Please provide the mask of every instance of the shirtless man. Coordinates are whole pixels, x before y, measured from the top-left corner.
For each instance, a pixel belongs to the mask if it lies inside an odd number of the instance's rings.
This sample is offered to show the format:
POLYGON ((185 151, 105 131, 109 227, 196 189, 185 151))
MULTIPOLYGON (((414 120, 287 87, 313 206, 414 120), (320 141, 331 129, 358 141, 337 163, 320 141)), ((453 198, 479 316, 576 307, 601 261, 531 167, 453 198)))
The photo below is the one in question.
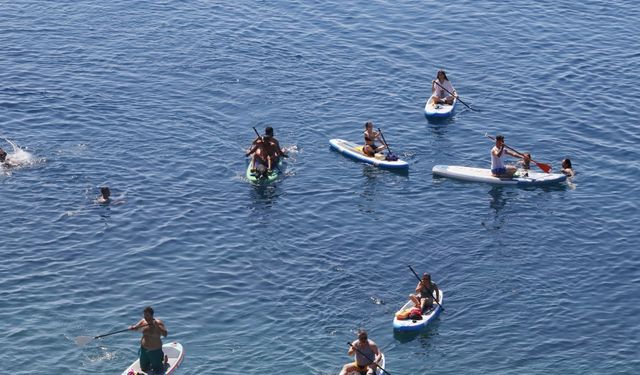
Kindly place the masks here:
POLYGON ((159 373, 164 374, 164 355, 162 349, 161 335, 165 337, 169 334, 162 321, 153 317, 154 312, 151 306, 147 306, 143 312, 144 318, 137 323, 128 328, 132 330, 142 330, 142 334, 141 345, 139 353, 140 365, 141 369, 146 372, 159 373))
POLYGON ((345 375, 355 371, 362 374, 373 375, 375 374, 378 366, 376 365, 380 362, 382 355, 374 341, 368 339, 367 331, 361 330, 358 334, 358 340, 354 341, 350 346, 348 353, 349 356, 355 355, 355 361, 345 364, 341 370, 340 375, 345 375))
POLYGON ((266 178, 270 173, 273 165, 272 157, 268 153, 268 142, 265 137, 260 137, 254 141, 252 145, 248 151, 247 150, 246 156, 252 156, 252 171, 256 173, 258 176, 266 178))
POLYGON ((269 126, 265 128, 265 134, 264 139, 266 143, 267 147, 267 154, 271 157, 273 161, 276 165, 280 157, 287 157, 284 150, 280 146, 279 141, 274 137, 274 133, 273 128, 269 126))
POLYGON ((434 301, 434 296, 438 301, 440 298, 438 285, 432 281, 429 273, 424 273, 421 280, 417 285, 415 289, 415 294, 411 294, 409 297, 413 302, 415 307, 420 307, 423 313, 427 311, 433 307, 434 301))

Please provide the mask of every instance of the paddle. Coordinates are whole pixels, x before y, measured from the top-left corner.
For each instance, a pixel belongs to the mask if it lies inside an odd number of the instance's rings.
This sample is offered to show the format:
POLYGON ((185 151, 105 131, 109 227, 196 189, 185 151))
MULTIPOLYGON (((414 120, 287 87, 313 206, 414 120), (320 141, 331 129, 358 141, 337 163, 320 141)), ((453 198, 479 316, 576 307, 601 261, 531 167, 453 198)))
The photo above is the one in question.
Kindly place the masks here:
POLYGON ((439 86, 448 93, 456 98, 467 107, 472 110, 477 111, 477 110, 471 107, 463 101, 456 95, 452 93, 441 85, 439 84, 437 80, 432 81, 439 86))
POLYGON ((391 161, 392 160, 396 160, 398 159, 396 155, 392 153, 392 152, 380 128, 378 128, 378 132, 379 132, 382 138, 382 139, 386 146, 388 151, 387 159, 391 161))
MULTIPOLYGON (((416 277, 419 281, 420 282, 422 281, 420 277, 418 275, 414 270, 411 265, 408 265, 408 266, 412 272, 416 277)), ((445 310, 443 306, 439 304, 436 297, 432 295, 434 298, 434 302, 442 309, 443 313, 445 310)))
MULTIPOLYGON (((128 328, 126 329, 120 330, 96 336, 90 337, 92 336, 80 336, 76 337, 75 341, 76 345, 81 346, 83 346, 93 340, 119 333, 120 333, 132 330, 128 328)), ((146 326, 149 324, 145 324, 137 328, 141 328, 146 326)))
MULTIPOLYGON (((538 162, 532 159, 529 160, 537 165, 540 169, 546 173, 550 173, 550 171, 552 168, 552 166, 548 164, 538 162)), ((523 154, 511 147, 505 144, 503 146, 518 154, 524 156, 523 154)), ((485 133, 485 136, 490 139, 494 141, 495 141, 495 138, 485 133)))
POLYGON ((370 361, 374 364, 384 372, 389 375, 391 375, 390 373, 383 368, 377 363, 368 356, 360 351, 360 350, 353 345, 352 346, 351 342, 347 342, 349 346, 350 346, 353 348, 370 361))

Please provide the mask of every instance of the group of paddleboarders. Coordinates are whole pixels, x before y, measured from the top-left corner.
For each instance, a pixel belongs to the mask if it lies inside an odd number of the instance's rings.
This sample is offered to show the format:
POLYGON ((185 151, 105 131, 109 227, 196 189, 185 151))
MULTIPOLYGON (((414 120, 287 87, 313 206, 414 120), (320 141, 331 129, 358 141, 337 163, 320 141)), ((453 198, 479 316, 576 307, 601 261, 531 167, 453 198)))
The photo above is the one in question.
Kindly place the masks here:
MULTIPOLYGON (((373 375, 375 374, 382 358, 382 354, 375 342, 369 339, 366 330, 358 330, 358 339, 349 344, 350 346, 347 353, 348 356, 355 356, 354 361, 344 365, 339 375, 345 375, 356 372, 360 374, 373 375)), ((407 319, 422 319, 422 315, 433 309, 440 299, 440 290, 436 283, 432 281, 430 274, 425 272, 420 279, 415 289, 415 293, 410 294, 409 297, 415 306, 412 310, 416 310, 417 317, 413 317, 407 316, 407 319)))
MULTIPOLYGON (((524 172, 524 177, 528 177, 528 171, 530 168, 530 163, 532 160, 530 153, 520 153, 506 146, 503 135, 497 135, 495 138, 495 144, 491 150, 491 174, 496 177, 507 178, 514 177, 518 169, 515 165, 507 165, 504 160, 505 155, 506 155, 521 159, 518 163, 524 172)), ((569 177, 573 177, 575 174, 570 159, 567 158, 562 160, 561 167, 561 172, 569 177)))
POLYGON ((266 178, 270 174, 273 169, 277 167, 280 160, 280 158, 286 158, 287 156, 285 150, 281 148, 279 142, 274 136, 274 131, 272 127, 266 126, 264 135, 259 135, 252 143, 250 147, 246 152, 246 156, 252 156, 252 164, 253 162, 252 172, 257 174, 257 176, 266 178))
MULTIPOLYGON (((531 157, 531 153, 519 153, 514 150, 508 148, 505 144, 503 135, 498 135, 495 139, 495 145, 491 150, 491 172, 493 176, 498 177, 509 178, 514 177, 518 169, 516 166, 508 165, 504 162, 504 156, 506 155, 521 159, 519 163, 524 172, 524 176, 527 177, 530 167, 531 157)), ((448 79, 444 70, 438 70, 436 79, 432 80, 432 85, 431 89, 433 97, 434 104, 444 104, 451 105, 457 97, 457 93, 450 81, 448 79)), ((561 172, 572 178, 575 174, 569 159, 564 159, 562 162, 561 172)))

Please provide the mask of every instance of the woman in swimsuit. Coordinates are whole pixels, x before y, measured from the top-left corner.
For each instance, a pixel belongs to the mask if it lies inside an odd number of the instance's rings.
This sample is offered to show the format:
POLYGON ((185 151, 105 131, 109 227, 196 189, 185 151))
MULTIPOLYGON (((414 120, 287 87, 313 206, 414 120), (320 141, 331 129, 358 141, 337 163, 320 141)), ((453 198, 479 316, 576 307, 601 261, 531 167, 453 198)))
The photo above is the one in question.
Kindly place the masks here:
POLYGON ((369 121, 365 123, 365 127, 364 136, 365 144, 363 148, 363 152, 364 154, 372 157, 376 155, 374 154, 385 149, 387 147, 384 144, 379 146, 375 143, 376 138, 382 142, 381 138, 380 133, 373 130, 373 122, 369 121))

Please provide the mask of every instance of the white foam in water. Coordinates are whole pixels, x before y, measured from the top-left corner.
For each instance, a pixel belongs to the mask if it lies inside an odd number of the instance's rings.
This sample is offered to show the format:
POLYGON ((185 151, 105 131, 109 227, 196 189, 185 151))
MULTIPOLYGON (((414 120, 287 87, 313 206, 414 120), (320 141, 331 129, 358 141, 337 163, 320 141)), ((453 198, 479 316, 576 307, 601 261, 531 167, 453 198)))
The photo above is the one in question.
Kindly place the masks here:
POLYGON ((14 142, 10 140, 5 138, 5 139, 13 148, 13 152, 9 153, 6 158, 5 163, 12 167, 16 167, 21 166, 32 164, 35 160, 32 154, 24 150, 17 146, 14 142))

